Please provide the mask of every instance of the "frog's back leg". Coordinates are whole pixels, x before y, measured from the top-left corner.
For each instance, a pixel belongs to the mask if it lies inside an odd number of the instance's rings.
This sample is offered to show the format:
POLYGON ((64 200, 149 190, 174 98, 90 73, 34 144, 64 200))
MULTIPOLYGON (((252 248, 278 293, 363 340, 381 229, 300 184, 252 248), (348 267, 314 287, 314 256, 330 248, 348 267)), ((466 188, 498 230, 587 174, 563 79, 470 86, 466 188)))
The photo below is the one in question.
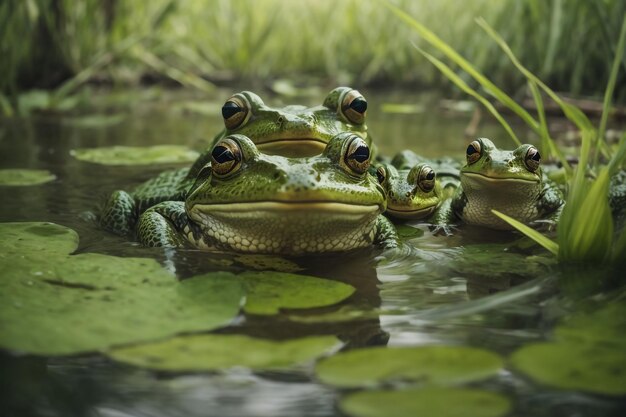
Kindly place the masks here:
POLYGON ((127 235, 134 227, 137 220, 137 209, 134 198, 129 194, 122 190, 115 190, 107 201, 102 209, 99 221, 102 228, 111 232, 121 235, 127 235))
POLYGON ((145 246, 160 247, 181 247, 185 246, 187 241, 184 236, 185 230, 188 226, 187 218, 183 201, 167 201, 156 205, 147 210, 140 216, 137 228, 137 233, 139 241, 145 246))

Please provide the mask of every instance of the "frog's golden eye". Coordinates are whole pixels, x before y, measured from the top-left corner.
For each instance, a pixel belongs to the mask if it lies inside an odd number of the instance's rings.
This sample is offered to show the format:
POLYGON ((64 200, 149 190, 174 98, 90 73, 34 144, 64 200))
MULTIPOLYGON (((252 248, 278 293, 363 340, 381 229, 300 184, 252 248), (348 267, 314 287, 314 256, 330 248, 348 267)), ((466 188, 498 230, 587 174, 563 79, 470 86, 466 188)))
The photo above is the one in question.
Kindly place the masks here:
POLYGON ((223 176, 235 172, 241 166, 242 154, 241 149, 235 140, 226 138, 217 143, 214 147, 211 153, 211 166, 212 172, 219 176, 223 176))
POLYGON ((349 144, 344 158, 346 165, 353 171, 359 174, 364 174, 368 170, 370 163, 370 151, 368 146, 363 139, 355 135, 349 144))
POLYGON ((376 173, 377 178, 379 183, 381 184, 386 180, 387 176, 387 174, 385 168, 382 166, 381 166, 377 168, 376 173))
POLYGON ((481 154, 481 143, 478 141, 472 141, 468 146, 466 150, 466 154, 467 162, 468 164, 472 164, 478 160, 480 158, 481 154))
POLYGON ((222 114, 226 128, 231 130, 241 126, 246 121, 249 111, 249 107, 246 101, 238 96, 234 96, 229 99, 226 102, 222 107, 222 114))
POLYGON ((364 123, 367 107, 367 102, 363 96, 356 90, 350 90, 343 94, 340 104, 340 112, 349 122, 360 125, 364 123))
POLYGON ((538 169, 540 164, 541 156, 539 152, 535 147, 531 146, 527 151, 524 160, 525 164, 529 171, 534 172, 538 169))
POLYGON ((434 170, 428 165, 424 165, 419 172, 417 184, 424 192, 430 192, 435 186, 436 175, 434 170))

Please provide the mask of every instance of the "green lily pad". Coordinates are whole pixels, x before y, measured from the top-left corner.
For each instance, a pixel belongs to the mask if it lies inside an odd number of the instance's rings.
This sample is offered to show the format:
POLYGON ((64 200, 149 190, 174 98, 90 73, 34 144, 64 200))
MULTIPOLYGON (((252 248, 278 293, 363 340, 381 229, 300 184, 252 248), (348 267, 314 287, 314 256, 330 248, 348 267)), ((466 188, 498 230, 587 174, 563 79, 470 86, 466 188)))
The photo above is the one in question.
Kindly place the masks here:
POLYGON ((368 391, 360 392, 346 396, 340 402, 340 407, 343 412, 353 417, 413 417, 417 416, 440 417, 497 417, 507 414, 511 407, 507 398, 501 395, 482 390, 471 389, 428 387, 420 389, 407 389, 396 391, 368 391))
POLYGON ((238 276, 243 279, 246 292, 246 303, 243 310, 248 314, 268 315, 277 314, 280 309, 302 309, 329 306, 340 302, 352 295, 355 290, 352 286, 340 282, 303 275, 277 272, 246 272, 238 276))
POLYGON ((140 147, 118 146, 95 148, 86 148, 71 150, 70 154, 79 160, 106 165, 140 165, 191 162, 195 161, 199 154, 195 151, 183 146, 171 145, 159 145, 148 147, 140 147))
POLYGON ((19 186, 40 185, 57 179, 55 175, 46 170, 24 169, 0 169, 0 186, 19 186))
POLYGON ((400 224, 400 225, 395 225, 398 236, 401 238, 409 239, 423 236, 424 232, 422 229, 400 224))
POLYGON ((66 255, 76 249, 77 239, 75 232, 57 225, 42 223, 9 223, 0 225, 3 239, 0 243, 0 330, 0 347, 33 354, 60 355, 92 351, 122 344, 154 340, 183 332, 209 330, 226 325, 238 314, 243 294, 241 283, 231 273, 215 273, 200 279, 191 279, 180 282, 152 259, 125 258, 96 254, 66 255))
POLYGON ((384 383, 403 380, 409 380, 438 385, 457 384, 483 379, 493 375, 501 369, 504 361, 496 354, 485 350, 468 347, 436 346, 425 346, 408 348, 384 348, 380 347, 354 350, 336 355, 317 364, 316 374, 321 381, 327 384, 340 387, 361 387, 374 386, 384 383))
POLYGON ((525 346, 513 353, 511 357, 511 362, 514 367, 538 382, 558 388, 580 390, 609 395, 626 395, 626 355, 623 348, 605 347, 601 344, 587 343, 575 343, 559 342, 557 343, 538 343, 525 346))
POLYGON ((227 335, 205 334, 199 335, 181 336, 158 342, 114 349, 106 353, 112 358, 119 361, 156 370, 181 371, 203 371, 228 369, 234 367, 244 367, 254 369, 282 369, 313 360, 335 348, 341 343, 333 336, 310 337, 285 341, 274 341, 255 338, 242 335, 227 335))
POLYGON ((586 312, 574 315, 568 319, 562 324, 555 329, 555 336, 560 340, 572 343, 598 343, 608 346, 612 346, 626 350, 626 302, 622 301, 607 303, 600 309, 592 313, 586 312))

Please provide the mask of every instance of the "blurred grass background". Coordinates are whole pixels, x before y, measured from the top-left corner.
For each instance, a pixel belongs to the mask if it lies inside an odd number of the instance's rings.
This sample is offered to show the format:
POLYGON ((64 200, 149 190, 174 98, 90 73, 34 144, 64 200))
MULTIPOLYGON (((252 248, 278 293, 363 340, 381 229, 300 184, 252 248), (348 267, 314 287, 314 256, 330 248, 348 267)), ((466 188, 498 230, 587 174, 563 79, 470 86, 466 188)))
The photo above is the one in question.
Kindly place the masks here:
MULTIPOLYGON (((412 43, 429 50, 415 33, 378 1, 336 0, 213 0, 153 0, 149 2, 130 0, 3 0, 0 4, 0 92, 12 101, 21 92, 33 89, 56 89, 63 96, 73 92, 86 82, 114 87, 169 81, 205 91, 211 90, 213 85, 239 81, 263 83, 273 79, 287 78, 301 84, 434 87, 451 89, 450 83, 414 47, 412 43)), ((396 4, 436 33, 511 95, 524 91, 526 80, 474 21, 482 16, 503 38, 526 66, 554 89, 576 95, 601 97, 607 81, 626 4, 625 0, 468 0, 461 2, 453 0, 425 1, 395 0, 396 4)), ((626 103, 626 79, 622 70, 615 92, 615 102, 626 103)))

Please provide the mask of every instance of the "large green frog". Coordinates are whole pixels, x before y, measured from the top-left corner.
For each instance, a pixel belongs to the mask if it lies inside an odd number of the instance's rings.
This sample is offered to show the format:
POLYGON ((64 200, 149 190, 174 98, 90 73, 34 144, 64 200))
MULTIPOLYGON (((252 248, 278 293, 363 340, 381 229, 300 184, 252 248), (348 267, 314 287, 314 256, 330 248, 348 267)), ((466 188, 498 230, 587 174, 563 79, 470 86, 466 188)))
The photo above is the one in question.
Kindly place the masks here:
POLYGON ((229 135, 219 140, 210 152, 210 162, 198 172, 196 181, 184 201, 169 201, 158 204, 141 215, 138 225, 139 241, 148 246, 189 246, 210 250, 227 250, 255 253, 299 254, 349 250, 368 246, 376 242, 388 248, 396 245, 395 229, 381 213, 387 208, 384 190, 368 172, 371 156, 370 148, 364 139, 354 133, 344 132, 333 137, 319 156, 292 158, 261 153, 251 139, 242 135, 229 135))
POLYGON ((387 210, 385 214, 392 217, 407 220, 416 220, 425 218, 431 215, 440 204, 442 192, 441 187, 436 180, 436 173, 426 162, 416 164, 409 169, 398 169, 391 164, 382 163, 377 166, 376 173, 377 179, 386 191, 387 201, 387 210))
POLYGON ((533 145, 525 144, 511 151, 499 150, 490 139, 480 138, 469 144, 466 150, 466 163, 460 170, 460 186, 450 202, 450 209, 447 215, 448 221, 453 222, 455 217, 466 223, 495 229, 508 230, 512 229, 508 224, 494 215, 491 210, 497 210, 524 223, 540 220, 554 224, 558 218, 563 204, 562 195, 558 188, 543 175, 540 166, 541 155, 533 145))
POLYGON ((261 152, 286 156, 312 156, 322 152, 332 137, 342 132, 351 132, 362 138, 368 145, 373 157, 374 150, 365 122, 367 102, 358 91, 348 87, 338 87, 331 91, 320 106, 308 107, 297 105, 292 105, 281 108, 273 108, 265 105, 259 96, 249 91, 244 91, 234 95, 226 101, 221 110, 225 127, 215 138, 212 145, 194 162, 191 168, 167 171, 141 185, 132 192, 117 190, 111 195, 101 211, 100 223, 103 228, 124 236, 134 229, 138 216, 151 206, 162 201, 182 201, 199 173, 211 160, 211 153, 214 144, 230 134, 242 134, 250 138, 261 152))

